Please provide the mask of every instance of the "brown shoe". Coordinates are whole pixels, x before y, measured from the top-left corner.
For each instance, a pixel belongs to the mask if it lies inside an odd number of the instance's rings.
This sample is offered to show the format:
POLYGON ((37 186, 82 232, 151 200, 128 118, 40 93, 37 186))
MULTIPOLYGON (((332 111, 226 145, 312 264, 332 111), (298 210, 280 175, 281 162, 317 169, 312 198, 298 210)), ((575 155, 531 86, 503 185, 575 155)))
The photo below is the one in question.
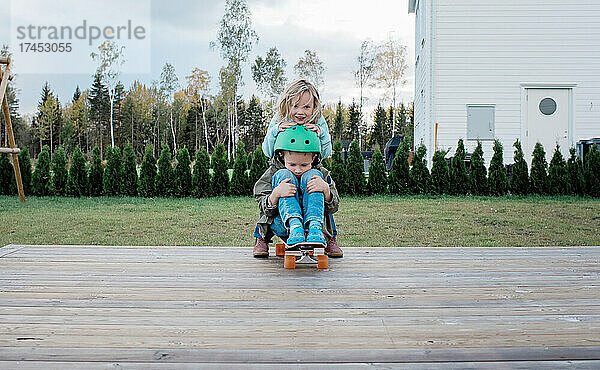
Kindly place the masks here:
POLYGON ((325 250, 325 254, 333 258, 342 258, 343 256, 343 252, 341 249, 338 245, 335 237, 332 237, 327 243, 325 250))
POLYGON ((268 245, 265 240, 261 237, 257 237, 259 238, 256 238, 256 242, 255 246, 253 250, 253 254, 255 258, 267 258, 269 255, 268 245))

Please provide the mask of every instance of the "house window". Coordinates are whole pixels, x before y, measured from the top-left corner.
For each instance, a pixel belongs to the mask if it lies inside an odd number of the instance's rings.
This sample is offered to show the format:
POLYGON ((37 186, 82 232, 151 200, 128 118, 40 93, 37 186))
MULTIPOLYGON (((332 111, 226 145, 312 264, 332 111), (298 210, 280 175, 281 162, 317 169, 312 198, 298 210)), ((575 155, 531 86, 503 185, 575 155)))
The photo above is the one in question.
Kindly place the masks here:
POLYGON ((539 104, 539 108, 542 114, 546 115, 550 115, 554 114, 557 108, 557 104, 555 100, 551 98, 547 97, 547 98, 542 99, 539 104))
POLYGON ((494 140, 495 136, 495 105, 467 105, 467 140, 494 140))

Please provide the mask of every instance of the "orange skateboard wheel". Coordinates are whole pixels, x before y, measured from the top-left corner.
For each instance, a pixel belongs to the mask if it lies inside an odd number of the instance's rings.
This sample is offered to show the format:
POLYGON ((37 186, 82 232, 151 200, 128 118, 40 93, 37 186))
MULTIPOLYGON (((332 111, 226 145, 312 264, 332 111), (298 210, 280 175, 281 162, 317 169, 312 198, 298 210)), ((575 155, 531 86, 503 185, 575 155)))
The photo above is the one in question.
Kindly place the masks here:
POLYGON ((295 265, 296 259, 294 255, 285 255, 284 260, 284 268, 287 269, 295 269, 295 265))
POLYGON ((326 255, 318 255, 317 258, 317 268, 320 269, 327 269, 328 267, 328 256, 326 255))
POLYGON ((283 243, 277 243, 276 246, 276 256, 284 256, 285 254, 285 244, 283 243))

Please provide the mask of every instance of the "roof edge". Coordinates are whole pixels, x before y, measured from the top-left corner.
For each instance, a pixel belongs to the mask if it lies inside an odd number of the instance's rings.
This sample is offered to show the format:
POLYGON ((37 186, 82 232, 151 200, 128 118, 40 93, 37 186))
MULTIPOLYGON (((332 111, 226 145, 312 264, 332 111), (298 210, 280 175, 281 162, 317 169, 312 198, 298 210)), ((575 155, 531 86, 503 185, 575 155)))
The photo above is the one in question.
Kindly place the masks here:
POLYGON ((415 13, 416 4, 417 0, 409 0, 408 7, 408 13, 415 13))

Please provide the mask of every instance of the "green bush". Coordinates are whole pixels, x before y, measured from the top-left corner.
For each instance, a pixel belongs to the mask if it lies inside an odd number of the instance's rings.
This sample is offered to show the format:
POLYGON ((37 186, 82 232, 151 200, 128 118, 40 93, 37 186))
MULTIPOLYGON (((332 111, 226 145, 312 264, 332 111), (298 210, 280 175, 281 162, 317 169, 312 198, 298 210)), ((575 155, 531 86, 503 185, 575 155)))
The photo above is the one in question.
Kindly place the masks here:
POLYGON ((379 148, 376 148, 371 161, 369 168, 369 177, 367 186, 369 195, 376 195, 383 194, 387 193, 387 187, 388 181, 385 169, 385 165, 384 163, 383 156, 379 148))
POLYGON ((250 166, 250 183, 253 189, 254 185, 267 169, 268 167, 267 158, 262 151, 261 147, 257 147, 253 155, 252 156, 252 160, 250 166))
POLYGON ((12 195, 16 194, 16 190, 14 172, 13 166, 10 161, 9 154, 4 153, 0 153, 0 195, 12 195))
POLYGON ((341 194, 346 194, 347 190, 347 177, 346 164, 344 163, 342 151, 342 144, 340 141, 336 141, 333 146, 331 161, 331 176, 336 185, 337 190, 341 194))
POLYGON ((584 159, 584 175, 586 187, 586 195, 593 197, 600 197, 600 152, 597 145, 592 145, 590 149, 584 159))
POLYGON ((49 147, 46 145, 44 145, 38 157, 33 174, 32 179, 32 186, 33 194, 39 196, 46 196, 50 194, 50 160, 49 147))
POLYGON ((210 158, 207 151, 205 149, 201 149, 196 152, 195 162, 193 167, 192 184, 192 195, 199 198, 206 197, 210 195, 210 174, 209 170, 210 164, 210 158))
POLYGON ((126 196, 134 197, 138 195, 138 177, 136 165, 135 156, 132 145, 128 142, 123 149, 123 156, 121 170, 122 186, 121 193, 126 196))
POLYGON ((489 170, 488 184, 489 194, 493 196, 503 196, 507 194, 508 188, 508 181, 506 168, 504 167, 503 154, 503 145, 497 140, 495 140, 493 149, 494 153, 491 160, 489 170))
POLYGON ((412 166, 409 173, 411 194, 429 194, 431 187, 431 177, 427 165, 426 153, 427 149, 422 143, 415 152, 412 162, 412 166))
POLYGON ((451 161, 450 176, 450 188, 451 194, 458 195, 464 195, 468 193, 469 189, 469 180, 466 168, 465 161, 466 155, 463 140, 459 138, 456 151, 454 156, 451 161))
POLYGON ((24 147, 21 151, 18 156, 19 165, 24 192, 26 195, 30 195, 32 191, 32 167, 31 160, 28 149, 24 147))
POLYGON ((431 191, 433 194, 440 195, 449 193, 449 173, 448 166, 447 162, 445 158, 447 151, 437 150, 434 154, 432 161, 431 180, 431 191))
POLYGON ((104 194, 108 196, 117 196, 121 195, 122 176, 122 161, 120 149, 115 146, 114 148, 108 147, 106 151, 106 156, 107 162, 103 177, 103 186, 104 194))
POLYGON ((511 194, 516 195, 525 195, 529 193, 529 185, 530 187, 528 165, 524 158, 524 156, 521 145, 518 138, 513 145, 515 147, 514 156, 514 164, 512 168, 512 172, 510 182, 510 190, 511 194))
POLYGON ((575 148, 569 148, 570 155, 569 159, 567 163, 567 169, 568 179, 570 186, 570 191, 572 195, 576 195, 581 196, 585 195, 585 180, 583 170, 583 165, 581 159, 576 154, 575 148))
POLYGON ((155 187, 156 195, 160 197, 169 197, 174 195, 174 172, 171 160, 171 153, 170 149, 168 145, 163 145, 160 156, 158 160, 158 169, 155 181, 155 187))
POLYGON ((62 196, 66 195, 66 186, 68 178, 67 165, 67 161, 64 149, 60 146, 53 155, 51 163, 52 171, 51 184, 52 194, 62 196))
POLYGON ((548 175, 548 190, 549 194, 554 195, 565 195, 570 194, 570 185, 568 179, 568 175, 565 161, 563 157, 558 144, 557 144, 552 158, 549 166, 548 175))
POLYGON ((479 196, 488 194, 488 187, 487 170, 485 166, 483 155, 484 156, 481 142, 478 141, 475 149, 471 157, 471 162, 469 174, 469 178, 470 188, 471 194, 479 196))
POLYGON ((236 147, 235 152, 235 158, 233 172, 231 180, 229 184, 229 194, 236 196, 245 196, 250 195, 250 181, 247 174, 247 169, 248 167, 246 157, 245 148, 245 144, 241 141, 239 141, 236 147))
POLYGON ((409 163, 408 163, 410 143, 407 137, 401 142, 393 159, 389 175, 389 190, 391 194, 405 195, 409 193, 409 163))
POLYGON ((191 162, 189 154, 187 148, 177 150, 176 156, 175 177, 175 195, 178 197, 189 197, 191 194, 192 185, 191 162))
POLYGON ((155 184, 157 172, 156 163, 156 158, 154 157, 152 145, 148 144, 145 149, 145 151, 140 170, 139 189, 139 194, 143 197, 150 198, 155 196, 155 184))
POLYGON ((211 184, 212 194, 218 196, 223 196, 228 195, 229 187, 229 176, 227 171, 228 169, 229 163, 227 159, 224 145, 221 143, 216 146, 215 151, 212 156, 211 162, 211 166, 213 169, 213 173, 212 180, 211 184))
POLYGON ((350 146, 348 159, 346 169, 347 167, 347 194, 354 195, 361 195, 365 193, 366 189, 366 182, 363 171, 364 171, 364 160, 357 141, 353 140, 350 146))
POLYGON ((530 178, 531 192, 535 194, 547 194, 547 162, 545 156, 545 152, 543 147, 541 143, 537 142, 534 148, 533 155, 530 178))
POLYGON ((67 194, 71 196, 79 197, 83 195, 87 195, 88 191, 88 176, 86 166, 86 161, 80 149, 76 146, 73 153, 71 161, 71 165, 69 169, 68 175, 67 186, 67 194))
POLYGON ((101 157, 99 148, 95 147, 92 152, 92 161, 88 179, 89 187, 89 194, 92 196, 101 196, 103 193, 103 182, 104 168, 102 165, 101 157))

